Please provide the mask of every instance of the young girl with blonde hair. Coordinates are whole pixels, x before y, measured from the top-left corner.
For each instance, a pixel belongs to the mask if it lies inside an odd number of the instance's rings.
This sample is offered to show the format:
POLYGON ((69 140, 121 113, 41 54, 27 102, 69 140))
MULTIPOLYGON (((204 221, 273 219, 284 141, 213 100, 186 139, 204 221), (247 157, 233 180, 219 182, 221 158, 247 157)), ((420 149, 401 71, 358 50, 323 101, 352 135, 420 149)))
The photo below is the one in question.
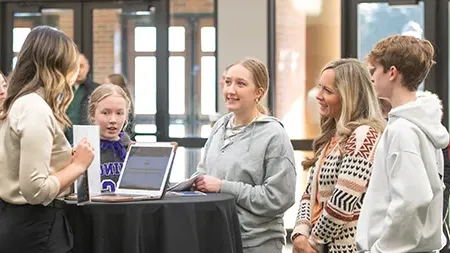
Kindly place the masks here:
POLYGON ((96 88, 92 94, 89 101, 88 112, 91 123, 100 126, 100 138, 101 182, 102 190, 114 192, 116 187, 127 151, 128 146, 131 142, 130 137, 121 130, 126 126, 131 103, 125 91, 119 86, 112 84, 105 84, 96 88))
POLYGON ((111 74, 106 78, 105 79, 105 84, 112 84, 120 86, 125 92, 127 95, 130 101, 130 110, 128 116, 128 122, 124 129, 124 132, 128 134, 132 140, 135 140, 134 121, 135 114, 135 110, 133 100, 130 92, 128 87, 128 83, 126 79, 123 75, 119 74, 111 74))
POLYGON ((294 161, 294 154, 291 142, 281 122, 274 117, 268 115, 268 111, 261 103, 269 88, 269 75, 266 67, 260 60, 249 58, 231 65, 227 70, 222 84, 223 98, 230 113, 219 119, 215 124, 212 130, 211 135, 205 145, 205 153, 197 169, 207 174, 198 178, 195 183, 198 190, 205 192, 219 192, 233 195, 236 199, 238 214, 241 225, 242 241, 245 253, 281 253, 285 240, 285 232, 283 218, 285 211, 295 203, 295 187, 296 175, 294 161))

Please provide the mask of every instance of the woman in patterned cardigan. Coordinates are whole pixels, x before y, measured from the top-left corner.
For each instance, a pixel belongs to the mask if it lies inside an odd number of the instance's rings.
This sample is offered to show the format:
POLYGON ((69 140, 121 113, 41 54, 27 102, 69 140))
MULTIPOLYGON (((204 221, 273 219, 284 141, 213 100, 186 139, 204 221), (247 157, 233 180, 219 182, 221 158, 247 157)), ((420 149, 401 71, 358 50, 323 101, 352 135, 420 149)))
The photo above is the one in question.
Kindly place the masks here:
POLYGON ((355 252, 355 241, 356 225, 365 192, 371 175, 372 159, 378 139, 384 127, 385 122, 382 116, 379 103, 367 67, 356 59, 342 59, 328 63, 322 71, 319 83, 319 91, 316 97, 320 106, 321 126, 321 134, 313 141, 314 158, 306 159, 302 164, 305 170, 310 169, 310 174, 306 190, 301 200, 295 227, 292 233, 293 253, 338 252, 355 252))

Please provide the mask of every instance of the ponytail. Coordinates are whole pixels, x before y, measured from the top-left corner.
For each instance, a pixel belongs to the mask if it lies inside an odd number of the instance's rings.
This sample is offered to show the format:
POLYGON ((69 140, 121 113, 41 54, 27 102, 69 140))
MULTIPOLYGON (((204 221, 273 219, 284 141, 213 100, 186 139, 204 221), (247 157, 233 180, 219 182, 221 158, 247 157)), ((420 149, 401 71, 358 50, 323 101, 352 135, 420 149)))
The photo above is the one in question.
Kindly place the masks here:
POLYGON ((261 114, 268 115, 269 115, 269 110, 263 105, 259 102, 257 102, 256 106, 258 110, 261 114))

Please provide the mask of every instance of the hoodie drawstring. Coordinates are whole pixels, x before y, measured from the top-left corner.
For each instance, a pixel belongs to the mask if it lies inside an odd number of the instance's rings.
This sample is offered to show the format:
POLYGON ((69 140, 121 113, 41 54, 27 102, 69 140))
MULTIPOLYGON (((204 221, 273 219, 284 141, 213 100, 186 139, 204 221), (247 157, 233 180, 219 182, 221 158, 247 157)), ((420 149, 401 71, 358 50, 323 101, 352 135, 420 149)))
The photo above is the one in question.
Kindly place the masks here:
POLYGON ((247 152, 249 152, 253 137, 254 133, 254 130, 256 123, 253 122, 252 125, 252 127, 250 131, 251 131, 250 139, 248 143, 247 152))

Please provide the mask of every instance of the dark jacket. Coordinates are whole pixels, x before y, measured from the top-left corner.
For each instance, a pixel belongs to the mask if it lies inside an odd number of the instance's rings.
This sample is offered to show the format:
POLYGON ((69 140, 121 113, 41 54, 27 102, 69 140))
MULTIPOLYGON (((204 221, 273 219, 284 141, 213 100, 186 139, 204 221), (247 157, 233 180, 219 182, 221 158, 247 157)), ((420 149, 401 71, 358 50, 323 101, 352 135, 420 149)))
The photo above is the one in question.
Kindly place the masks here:
POLYGON ((92 81, 93 80, 88 80, 82 85, 85 85, 85 94, 80 105, 81 106, 80 115, 81 120, 80 124, 83 125, 89 125, 91 124, 89 118, 88 112, 89 100, 92 93, 99 85, 99 84, 92 81))
POLYGON ((136 133, 135 134, 134 128, 135 124, 134 119, 135 116, 133 111, 129 113, 128 120, 128 124, 124 127, 123 131, 128 134, 131 140, 134 141, 135 141, 135 137, 136 133))
MULTIPOLYGON (((88 111, 89 100, 92 93, 99 85, 91 80, 86 80, 85 83, 84 83, 80 85, 84 85, 85 91, 85 92, 80 104, 80 125, 90 125, 90 123, 88 111)), ((73 131, 72 127, 68 127, 65 131, 65 135, 71 145, 73 144, 73 131)))

